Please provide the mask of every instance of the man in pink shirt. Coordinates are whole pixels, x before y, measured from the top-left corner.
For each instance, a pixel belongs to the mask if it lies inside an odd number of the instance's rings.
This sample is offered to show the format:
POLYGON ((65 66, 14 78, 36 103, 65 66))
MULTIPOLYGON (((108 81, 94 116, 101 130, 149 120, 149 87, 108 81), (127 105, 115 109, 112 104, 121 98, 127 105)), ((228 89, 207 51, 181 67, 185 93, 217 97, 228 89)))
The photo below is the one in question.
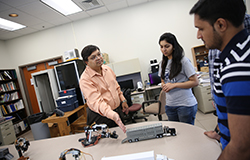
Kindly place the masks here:
POLYGON ((95 122, 99 124, 103 123, 108 125, 110 127, 114 127, 118 125, 123 131, 125 134, 126 128, 123 123, 121 119, 124 111, 128 115, 128 107, 127 102, 121 91, 120 87, 116 80, 116 76, 112 70, 112 69, 105 65, 103 65, 103 59, 100 50, 97 46, 92 45, 88 45, 83 49, 81 53, 83 60, 87 66, 85 70, 82 74, 80 80, 80 87, 83 94, 87 102, 88 107, 87 110, 87 125, 90 125, 95 122))

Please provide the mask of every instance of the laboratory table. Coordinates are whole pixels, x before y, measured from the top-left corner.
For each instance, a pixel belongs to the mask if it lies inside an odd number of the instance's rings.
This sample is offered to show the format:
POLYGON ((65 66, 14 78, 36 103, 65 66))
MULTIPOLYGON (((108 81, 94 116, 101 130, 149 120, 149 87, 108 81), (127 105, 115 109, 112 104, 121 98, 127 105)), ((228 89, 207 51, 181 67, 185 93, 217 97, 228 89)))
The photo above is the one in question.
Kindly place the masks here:
MULTIPOLYGON (((85 148, 77 140, 81 138, 85 138, 85 134, 83 133, 76 134, 65 136, 34 141, 30 141, 30 146, 27 152, 25 152, 24 156, 28 157, 32 160, 54 160, 59 159, 60 153, 67 149, 72 148, 76 148, 84 152, 91 154, 94 158, 94 160, 101 160, 102 157, 108 157, 128 154, 144 152, 151 151, 153 150, 155 154, 161 154, 165 155, 170 158, 176 160, 216 160, 222 151, 219 143, 215 140, 209 138, 203 134, 205 130, 196 126, 178 122, 162 121, 150 121, 146 122, 142 122, 128 125, 126 125, 127 129, 161 122, 163 126, 168 126, 171 128, 175 128, 177 132, 177 136, 164 137, 162 138, 146 140, 137 142, 127 143, 121 144, 121 142, 126 136, 120 128, 116 127, 109 130, 112 131, 116 131, 119 136, 117 139, 107 138, 100 139, 97 145, 85 148)), ((14 155, 14 159, 18 159, 18 154, 13 145, 8 145, 0 147, 0 148, 9 147, 10 153, 14 155)), ((73 160, 73 156, 69 154, 66 156, 68 160, 73 160)), ((91 160, 91 156, 86 156, 86 160, 91 160)))

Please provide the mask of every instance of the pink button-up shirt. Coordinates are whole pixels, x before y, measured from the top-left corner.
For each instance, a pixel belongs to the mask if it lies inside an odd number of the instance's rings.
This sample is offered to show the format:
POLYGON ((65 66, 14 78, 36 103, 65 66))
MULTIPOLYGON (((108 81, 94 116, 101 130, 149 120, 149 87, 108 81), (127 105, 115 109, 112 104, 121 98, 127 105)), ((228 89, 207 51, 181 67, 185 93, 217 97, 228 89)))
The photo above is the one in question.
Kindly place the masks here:
POLYGON ((121 93, 120 87, 116 80, 116 76, 114 72, 113 72, 111 68, 105 65, 102 65, 102 75, 91 69, 88 65, 85 70, 82 74, 80 80, 80 87, 83 94, 87 102, 88 107, 93 111, 97 112, 101 115, 113 120, 115 120, 113 115, 118 114, 112 110, 116 109, 119 106, 121 101, 125 100, 125 99, 122 92, 121 93))

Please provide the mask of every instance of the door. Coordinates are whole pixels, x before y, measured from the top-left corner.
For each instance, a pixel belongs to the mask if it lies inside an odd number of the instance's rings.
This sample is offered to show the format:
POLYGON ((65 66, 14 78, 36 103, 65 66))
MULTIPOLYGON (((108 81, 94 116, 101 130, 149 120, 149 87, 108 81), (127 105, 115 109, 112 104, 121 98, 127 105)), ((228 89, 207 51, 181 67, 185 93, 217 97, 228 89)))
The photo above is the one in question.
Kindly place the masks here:
POLYGON ((26 95, 27 100, 29 108, 31 114, 39 113, 40 111, 38 103, 36 96, 35 90, 34 88, 31 74, 37 72, 48 69, 53 69, 55 65, 62 62, 62 57, 56 57, 58 58, 50 59, 43 61, 25 65, 24 66, 20 66, 20 73, 22 77, 22 80, 24 88, 26 95), (56 63, 51 63, 54 62, 56 63))

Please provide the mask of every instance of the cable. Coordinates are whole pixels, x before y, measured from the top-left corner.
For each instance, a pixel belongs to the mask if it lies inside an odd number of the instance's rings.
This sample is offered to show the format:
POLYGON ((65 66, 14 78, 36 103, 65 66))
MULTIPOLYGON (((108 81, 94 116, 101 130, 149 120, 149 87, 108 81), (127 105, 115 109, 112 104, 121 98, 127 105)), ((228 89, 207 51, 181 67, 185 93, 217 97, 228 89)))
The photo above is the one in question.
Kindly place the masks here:
POLYGON ((72 148, 68 149, 67 149, 62 152, 59 157, 59 160, 66 160, 66 154, 72 154, 72 157, 76 158, 74 159, 76 160, 80 160, 83 156, 84 160, 86 160, 86 159, 85 155, 89 155, 92 159, 93 160, 94 160, 93 156, 90 154, 82 151, 78 149, 72 148))

